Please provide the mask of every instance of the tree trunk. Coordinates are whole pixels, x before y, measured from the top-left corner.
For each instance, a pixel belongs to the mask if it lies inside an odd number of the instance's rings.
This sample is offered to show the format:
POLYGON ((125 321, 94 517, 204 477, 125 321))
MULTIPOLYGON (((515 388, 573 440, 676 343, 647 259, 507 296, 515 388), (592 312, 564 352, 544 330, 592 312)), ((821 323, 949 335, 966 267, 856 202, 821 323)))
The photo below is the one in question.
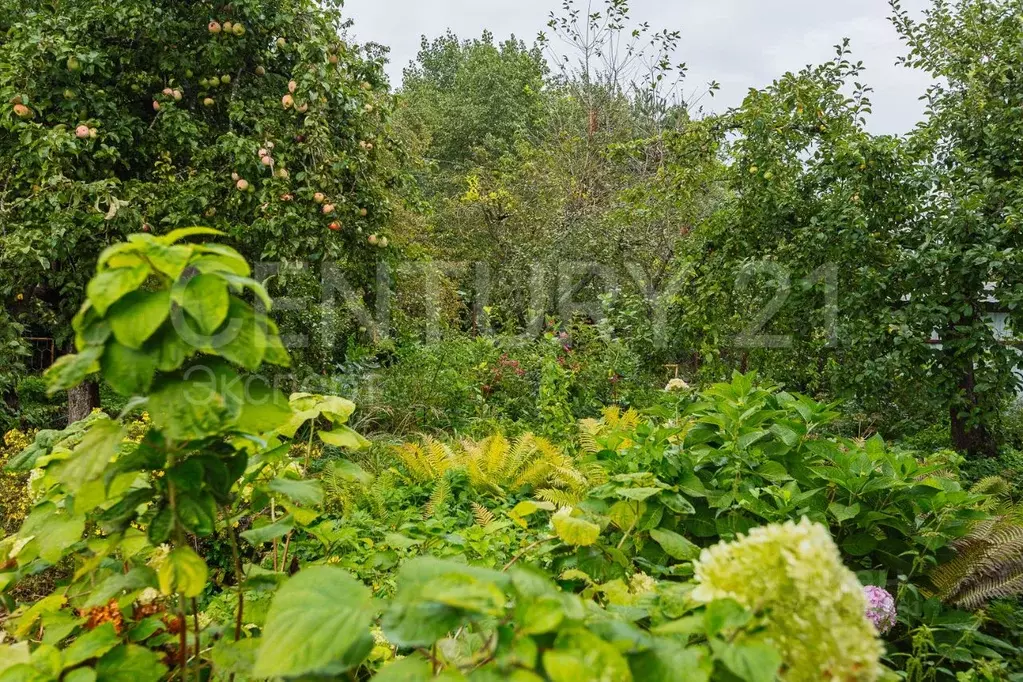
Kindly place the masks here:
POLYGON ((70 424, 85 418, 96 408, 100 407, 99 385, 94 382, 85 382, 68 391, 68 423, 70 424))
POLYGON ((975 369, 972 359, 964 365, 959 384, 960 400, 954 400, 950 407, 951 440, 955 449, 973 458, 985 458, 996 457, 998 453, 997 445, 991 432, 985 423, 969 425, 968 412, 979 406, 978 398, 975 389, 975 369))

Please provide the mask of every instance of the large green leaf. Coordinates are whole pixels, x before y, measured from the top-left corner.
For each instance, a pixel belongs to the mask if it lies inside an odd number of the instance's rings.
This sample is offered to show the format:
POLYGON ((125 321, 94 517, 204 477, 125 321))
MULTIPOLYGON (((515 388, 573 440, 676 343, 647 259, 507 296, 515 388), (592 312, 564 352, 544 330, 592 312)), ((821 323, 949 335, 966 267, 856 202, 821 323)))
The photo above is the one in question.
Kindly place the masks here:
POLYGON ((260 367, 268 346, 266 326, 249 305, 237 298, 232 296, 230 301, 227 321, 221 329, 209 339, 208 350, 251 371, 255 371, 260 367))
POLYGON ((12 645, 0 644, 0 673, 16 665, 28 663, 30 659, 29 642, 20 642, 12 645))
POLYGON ((187 545, 173 549, 159 568, 158 577, 160 589, 165 595, 181 594, 187 597, 198 597, 205 587, 208 575, 208 569, 203 559, 187 545))
POLYGON ((114 628, 114 624, 107 622, 79 637, 62 653, 63 665, 67 668, 71 668, 91 659, 100 657, 120 644, 121 640, 114 628))
POLYGON ((104 380, 118 393, 124 396, 143 394, 147 392, 151 386, 159 360, 158 352, 132 349, 115 341, 107 344, 101 362, 101 369, 104 380))
POLYGON ((150 266, 141 262, 135 266, 111 269, 101 272, 92 278, 87 287, 86 292, 89 300, 95 309, 101 316, 105 316, 111 306, 128 294, 138 289, 147 279, 151 272, 150 266))
POLYGON ((180 302, 183 308, 198 325, 198 329, 202 334, 209 335, 214 334, 227 318, 230 306, 230 297, 227 284, 221 277, 214 274, 199 274, 188 281, 183 290, 180 302))
POLYGON ((242 385, 243 391, 239 397, 242 402, 242 408, 235 427, 240 432, 259 435, 278 430, 283 425, 287 424, 294 416, 288 400, 282 393, 268 384, 262 378, 250 377, 242 385))
POLYGON ((19 537, 23 539, 34 538, 40 559, 52 564, 57 563, 71 547, 81 539, 85 529, 85 518, 71 516, 65 511, 58 509, 53 502, 45 502, 35 507, 26 519, 19 532, 19 537))
POLYGON ((668 555, 675 559, 690 561, 697 559, 700 555, 701 549, 693 543, 681 535, 672 531, 664 529, 652 529, 650 533, 651 538, 657 542, 668 555))
POLYGON ((198 227, 177 228, 166 234, 156 238, 157 243, 169 246, 175 244, 184 239, 194 236, 224 236, 223 232, 212 228, 198 227))
POLYGON ((358 450, 369 447, 370 443, 367 439, 346 425, 338 425, 331 431, 319 431, 318 434, 321 440, 330 445, 351 450, 358 450))
POLYGON ((163 678, 167 671, 167 667, 161 662, 162 658, 161 653, 136 645, 128 645, 114 649, 103 657, 96 665, 97 682, 157 682, 163 678))
POLYGON ((45 373, 48 393, 52 395, 57 392, 70 389, 82 383, 89 375, 100 371, 100 359, 104 350, 103 346, 89 346, 77 354, 61 356, 45 373))
POLYGON ((170 290, 160 290, 158 291, 136 291, 129 293, 111 307, 107 314, 107 319, 118 342, 130 348, 139 349, 159 329, 170 313, 170 290))
POLYGON ((212 362, 201 367, 194 367, 185 373, 189 379, 172 379, 159 383, 150 396, 148 405, 154 424, 170 440, 197 440, 232 429, 241 413, 242 407, 236 394, 240 380, 236 372, 223 362, 212 362))
POLYGON ((723 663, 725 667, 740 679, 749 682, 775 682, 778 670, 782 663, 782 657, 776 650, 766 643, 760 642, 738 643, 726 643, 719 640, 712 640, 711 644, 715 657, 723 663))
POLYGON ((570 546, 586 546, 593 545, 600 536, 600 527, 593 523, 571 515, 571 510, 563 510, 552 516, 552 522, 556 533, 561 540, 570 546))
POLYGON ((172 282, 177 281, 184 271, 193 253, 193 247, 185 245, 171 246, 159 244, 153 244, 146 247, 145 254, 147 258, 157 270, 167 276, 172 282))
POLYGON ((630 666, 634 679, 643 682, 674 682, 682 680, 689 682, 707 682, 713 670, 713 662, 705 650, 696 647, 688 648, 679 643, 671 641, 660 641, 652 648, 629 658, 630 666))
POLYGON ((70 458, 59 464, 58 480, 73 491, 77 491, 86 483, 100 479, 116 453, 126 434, 122 426, 107 417, 94 423, 74 450, 70 458))
POLYGON ((277 478, 269 483, 268 488, 289 498, 299 505, 310 506, 316 506, 322 503, 324 495, 322 486, 318 481, 277 478))
POLYGON ((554 648, 545 652, 543 656, 544 668, 552 682, 632 682, 633 678, 627 662, 615 647, 584 629, 578 628, 562 632, 557 638, 554 648))
POLYGON ((276 522, 254 527, 240 534, 241 537, 254 546, 259 546, 265 543, 284 536, 293 530, 295 526, 294 520, 291 516, 287 516, 276 522))
POLYGON ((434 679, 433 668, 432 664, 424 658, 417 656, 412 656, 393 661, 384 666, 373 678, 373 682, 429 682, 434 679))
POLYGON ((286 582, 275 595, 270 609, 253 673, 257 677, 291 677, 313 674, 338 674, 352 663, 344 660, 348 651, 363 642, 374 615, 371 593, 366 587, 341 569, 327 566, 315 566, 301 571, 286 582))

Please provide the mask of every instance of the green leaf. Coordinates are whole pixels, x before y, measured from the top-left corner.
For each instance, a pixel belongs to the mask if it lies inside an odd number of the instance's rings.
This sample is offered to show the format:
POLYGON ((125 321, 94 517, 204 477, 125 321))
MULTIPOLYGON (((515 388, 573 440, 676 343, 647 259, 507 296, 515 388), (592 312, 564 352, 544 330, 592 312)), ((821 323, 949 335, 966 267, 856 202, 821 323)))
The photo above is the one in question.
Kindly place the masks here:
POLYGON ((79 491, 84 484, 100 479, 111 462, 126 434, 121 425, 107 418, 103 418, 94 423, 71 454, 69 459, 59 464, 58 480, 72 491, 79 491))
POLYGON ((867 533, 859 533, 845 539, 842 543, 841 546, 844 551, 853 556, 864 556, 875 550, 878 544, 876 538, 867 533))
POLYGON ((211 657, 216 669, 220 675, 232 675, 246 679, 252 678, 251 672, 254 665, 261 641, 255 638, 248 638, 236 641, 225 639, 217 642, 211 653, 211 657))
POLYGON ((96 666, 97 682, 157 682, 162 679, 169 669, 162 663, 160 653, 135 645, 128 645, 114 649, 103 657, 96 666))
POLYGON ((205 587, 208 575, 208 570, 205 562, 189 547, 183 546, 173 549, 159 568, 158 577, 161 592, 166 595, 181 594, 188 598, 199 596, 205 587))
POLYGON ((28 642, 20 642, 12 645, 0 644, 0 673, 16 665, 29 663, 30 658, 30 654, 28 642))
POLYGON ((240 536, 252 545, 257 547, 261 545, 284 536, 293 530, 295 526, 294 519, 290 516, 284 518, 277 522, 255 527, 240 534, 240 536))
POLYGON ((373 476, 367 472, 359 465, 344 459, 338 459, 332 461, 329 465, 332 474, 350 482, 356 482, 367 485, 373 481, 373 476))
POLYGON ((75 387, 82 383, 89 375, 100 371, 100 359, 104 350, 103 346, 89 346, 79 353, 60 357, 46 372, 47 390, 50 395, 75 387))
POLYGON ((194 259, 190 264, 202 273, 213 272, 225 272, 248 278, 251 274, 251 269, 244 257, 239 254, 236 250, 226 245, 213 243, 194 246, 196 253, 203 254, 202 257, 194 259))
POLYGON ((57 593, 44 597, 33 604, 16 620, 16 625, 13 631, 15 636, 19 638, 23 638, 27 637, 41 617, 47 614, 58 612, 64 605, 66 598, 63 594, 57 593))
POLYGON ((331 431, 319 431, 318 434, 321 440, 330 445, 351 450, 359 450, 370 446, 370 442, 365 438, 349 427, 344 425, 338 425, 331 431))
POLYGON ((156 238, 156 241, 164 245, 170 246, 184 239, 194 236, 225 236, 223 232, 212 228, 204 227, 190 227, 186 228, 180 228, 173 230, 167 234, 156 238))
POLYGON ((154 336, 147 345, 147 349, 152 348, 155 355, 158 370, 162 372, 173 372, 180 369, 189 356, 193 353, 194 349, 185 342, 176 331, 173 324, 165 324, 154 336))
POLYGON ((678 681, 693 682, 708 682, 713 670, 713 663, 705 650, 698 648, 688 648, 676 642, 668 641, 659 641, 651 649, 630 657, 630 666, 634 680, 645 682, 674 682, 678 681))
POLYGON ((703 615, 704 628, 707 636, 715 636, 726 630, 734 630, 742 627, 749 623, 753 614, 735 600, 726 598, 727 599, 716 599, 708 604, 703 615))
POLYGON ((63 651, 63 664, 65 668, 70 668, 78 665, 90 659, 99 658, 122 642, 116 632, 113 623, 105 623, 77 638, 68 648, 63 651))
POLYGON ((68 672, 62 676, 62 682, 97 682, 97 675, 94 669, 86 667, 77 668, 68 672))
POLYGON ((856 517, 860 511, 860 506, 858 503, 850 506, 843 505, 837 502, 832 502, 828 507, 828 509, 838 522, 842 523, 856 517))
POLYGON ((170 290, 158 291, 136 291, 129 293, 111 307, 107 315, 107 319, 118 342, 130 348, 139 349, 148 339, 154 335, 170 314, 170 290))
POLYGON ((362 640, 368 631, 374 615, 370 591, 342 569, 326 566, 315 566, 301 571, 286 582, 275 595, 270 609, 253 673, 255 677, 290 677, 312 674, 338 674, 348 665, 343 662, 345 654, 362 640))
POLYGON ((627 662, 620 652, 613 646, 590 632, 580 628, 565 630, 557 636, 554 648, 545 652, 543 656, 544 669, 552 682, 632 682, 633 678, 627 662))
POLYGON ((517 620, 521 633, 525 635, 531 635, 544 634, 556 630, 565 619, 565 605, 558 595, 552 595, 543 596, 519 605, 517 609, 517 620))
POLYGON ((130 348, 115 341, 106 346, 101 362, 102 376, 113 389, 122 396, 145 394, 150 388, 156 371, 159 358, 155 353, 130 348))
POLYGON ((177 281, 184 271, 193 253, 193 248, 189 246, 168 246, 160 244, 147 245, 145 252, 147 258, 157 270, 165 275, 173 282, 177 281))
POLYGON ((227 284, 220 276, 212 274, 199 274, 188 281, 184 288, 181 299, 181 304, 184 310, 196 321, 199 331, 207 336, 215 333, 228 316, 230 305, 230 297, 227 284))
POLYGON ((265 288, 261 283, 248 277, 244 277, 228 273, 221 273, 222 278, 231 285, 233 290, 239 293, 247 288, 253 292, 263 305, 266 311, 272 310, 272 301, 265 288))
POLYGON ((275 431, 292 419, 293 413, 288 400, 283 394, 260 378, 251 377, 244 382, 244 395, 238 396, 243 405, 235 427, 239 432, 259 435, 275 431))
POLYGON ((128 573, 116 573, 111 575, 97 585, 91 592, 88 599, 82 608, 87 609, 106 605, 110 600, 121 596, 125 593, 158 586, 157 572, 146 566, 132 568, 128 573))
POLYGON ((167 439, 174 441, 198 440, 223 432, 232 428, 241 414, 242 407, 236 395, 240 381, 236 371, 221 362, 210 362, 210 364, 187 371, 188 379, 173 379, 158 383, 149 399, 149 409, 155 427, 162 431, 167 439))
POLYGON ((251 371, 255 371, 260 367, 268 346, 267 337, 267 327, 250 306, 232 295, 230 302, 228 318, 224 326, 210 340, 208 350, 251 371))
POLYGON ((429 682, 434 679, 432 666, 428 660, 418 656, 412 656, 393 661, 386 665, 372 678, 373 682, 429 682))
POLYGON ((600 536, 600 526, 583 519, 571 516, 571 510, 563 510, 552 517, 553 526, 558 537, 567 544, 573 546, 586 546, 593 545, 600 536))
POLYGON ((277 478, 268 485, 269 489, 284 495, 300 505, 309 506, 317 506, 321 504, 324 496, 322 485, 317 481, 299 480, 284 478, 277 478))
POLYGON ((672 531, 665 529, 652 529, 650 533, 651 538, 660 545, 665 552, 671 557, 678 560, 687 561, 692 561, 698 559, 701 551, 699 547, 681 535, 672 531))
POLYGON ((624 498, 636 501, 643 501, 660 493, 664 490, 660 488, 617 488, 615 493, 624 498))
POLYGON ((768 644, 760 642, 727 644, 718 640, 711 640, 712 650, 716 658, 724 664, 726 668, 740 679, 749 682, 775 682, 782 660, 781 655, 768 644))
POLYGON ((112 269, 101 272, 92 278, 87 287, 86 292, 89 300, 100 316, 105 316, 112 305, 128 294, 136 290, 145 283, 151 272, 150 265, 143 263, 130 267, 125 267, 112 269))

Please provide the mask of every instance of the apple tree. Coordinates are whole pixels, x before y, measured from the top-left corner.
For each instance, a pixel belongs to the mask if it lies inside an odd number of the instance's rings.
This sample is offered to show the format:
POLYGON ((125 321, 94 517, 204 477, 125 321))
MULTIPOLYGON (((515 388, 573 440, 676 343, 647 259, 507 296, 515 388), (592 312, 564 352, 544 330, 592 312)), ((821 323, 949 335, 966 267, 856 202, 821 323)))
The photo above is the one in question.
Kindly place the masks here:
MULTIPOLYGON (((368 287, 377 260, 386 256, 388 242, 384 233, 403 182, 389 124, 391 105, 380 57, 346 41, 340 2, 308 0, 235 0, 231 2, 152 0, 73 0, 27 6, 14 0, 0 0, 0 297, 36 335, 49 335, 67 349, 70 323, 100 250, 134 232, 165 233, 175 228, 202 224, 224 231, 244 255, 253 261, 302 262, 285 286, 315 288, 321 263, 336 264, 355 287, 368 287)), ((81 418, 93 400, 72 400, 71 418, 81 418)))

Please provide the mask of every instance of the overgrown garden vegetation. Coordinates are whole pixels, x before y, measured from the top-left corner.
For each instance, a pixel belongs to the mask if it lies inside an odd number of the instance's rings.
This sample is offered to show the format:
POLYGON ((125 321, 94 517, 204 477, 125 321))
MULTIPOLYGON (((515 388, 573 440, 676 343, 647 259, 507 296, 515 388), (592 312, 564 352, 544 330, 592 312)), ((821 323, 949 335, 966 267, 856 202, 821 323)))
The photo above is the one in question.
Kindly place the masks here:
POLYGON ((934 76, 924 120, 904 137, 869 133, 870 91, 847 43, 830 62, 780 77, 723 114, 703 111, 716 85, 686 101, 682 34, 633 24, 625 0, 589 6, 567 0, 536 42, 428 38, 395 91, 384 76, 386 48, 354 44, 340 3, 292 0, 0 3, 0 590, 0 682, 299 679, 559 682, 843 680, 1023 680, 1023 414, 1019 406, 1023 178, 1017 161, 1023 129, 1023 10, 1005 0, 938 1, 920 18, 892 3, 892 23, 906 43, 906 65, 934 76))

